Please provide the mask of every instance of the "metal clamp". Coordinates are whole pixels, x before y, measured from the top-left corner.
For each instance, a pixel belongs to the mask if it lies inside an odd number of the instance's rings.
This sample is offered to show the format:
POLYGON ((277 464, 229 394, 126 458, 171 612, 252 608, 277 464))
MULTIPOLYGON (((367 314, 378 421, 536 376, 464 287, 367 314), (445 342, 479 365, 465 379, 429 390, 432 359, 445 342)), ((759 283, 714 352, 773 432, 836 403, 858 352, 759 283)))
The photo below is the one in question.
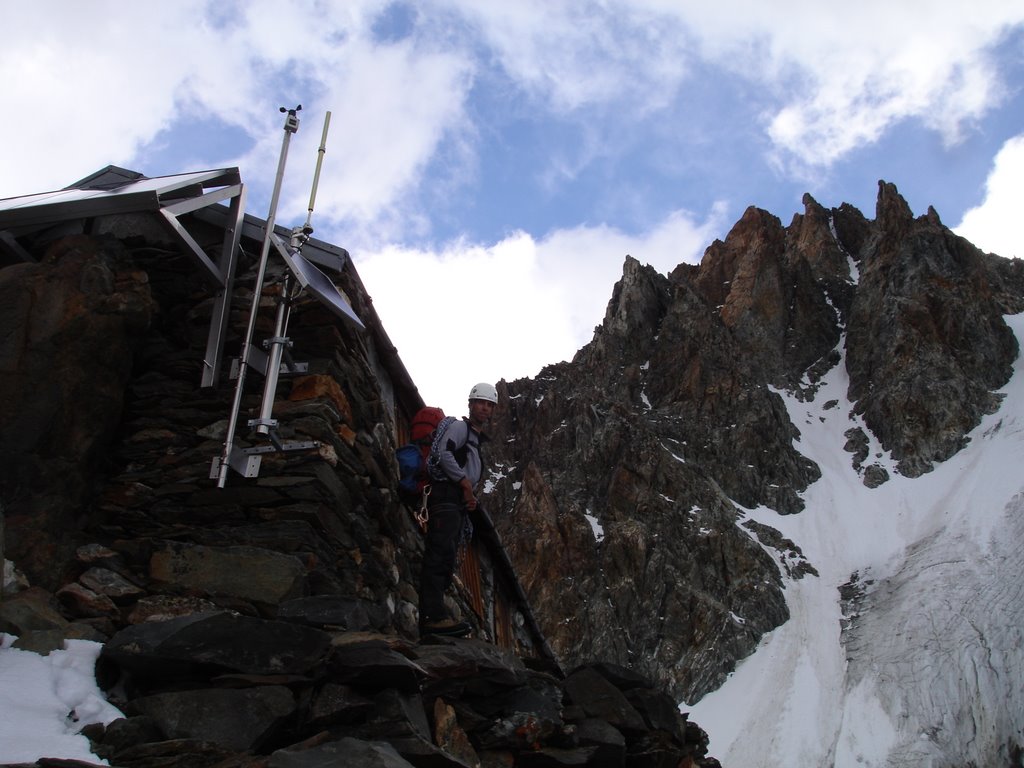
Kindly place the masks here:
POLYGON ((422 492, 420 508, 413 514, 422 531, 426 533, 429 521, 428 498, 431 492, 431 485, 426 485, 422 492))

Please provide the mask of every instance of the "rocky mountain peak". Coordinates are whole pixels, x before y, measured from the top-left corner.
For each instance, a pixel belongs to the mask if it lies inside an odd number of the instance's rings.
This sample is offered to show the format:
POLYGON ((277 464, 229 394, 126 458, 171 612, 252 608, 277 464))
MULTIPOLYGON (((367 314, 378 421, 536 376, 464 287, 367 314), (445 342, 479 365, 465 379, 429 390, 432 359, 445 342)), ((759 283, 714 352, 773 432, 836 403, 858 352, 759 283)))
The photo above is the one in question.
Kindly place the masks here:
POLYGON ((515 563, 524 574, 554 649, 563 658, 609 657, 665 681, 689 701, 716 687, 730 668, 788 615, 779 580, 783 572, 797 579, 815 571, 792 542, 770 528, 747 520, 743 509, 762 505, 790 515, 803 510, 802 492, 821 472, 799 449, 800 425, 792 422, 778 391, 809 399, 824 373, 843 365, 849 378, 850 426, 847 446, 851 466, 870 487, 889 477, 867 448, 873 436, 906 476, 920 475, 961 448, 967 433, 999 400, 993 392, 1006 382, 1018 349, 1001 315, 1019 308, 1024 288, 1019 264, 983 254, 944 227, 934 210, 916 220, 895 185, 881 181, 875 220, 846 204, 829 210, 805 194, 803 211, 786 227, 771 213, 750 206, 725 237, 709 245, 699 265, 679 265, 666 279, 628 256, 603 323, 571 363, 546 368, 537 378, 508 382, 509 405, 498 426, 505 439, 493 451, 504 472, 489 499, 515 563))
POLYGON ((655 338, 668 301, 668 280, 648 266, 643 266, 634 258, 627 256, 624 261, 622 278, 617 282, 607 306, 603 322, 595 331, 593 342, 577 354, 586 356, 594 366, 598 360, 617 359, 627 354, 633 361, 650 351, 642 345, 644 340, 655 338), (642 346, 637 347, 638 340, 642 346))
POLYGON ((902 233, 913 221, 913 213, 905 200, 899 193, 895 184, 880 180, 878 184, 878 194, 876 204, 875 220, 882 233, 896 235, 902 233))
POLYGON ((1015 338, 1001 317, 1011 309, 995 292, 1013 273, 1010 262, 989 259, 973 245, 945 228, 935 212, 915 220, 894 185, 881 183, 879 198, 879 235, 864 259, 851 313, 846 345, 851 397, 869 427, 898 461, 901 472, 913 477, 929 470, 934 462, 947 459, 963 446, 963 435, 998 404, 992 391, 1006 382, 1018 351, 1015 338))

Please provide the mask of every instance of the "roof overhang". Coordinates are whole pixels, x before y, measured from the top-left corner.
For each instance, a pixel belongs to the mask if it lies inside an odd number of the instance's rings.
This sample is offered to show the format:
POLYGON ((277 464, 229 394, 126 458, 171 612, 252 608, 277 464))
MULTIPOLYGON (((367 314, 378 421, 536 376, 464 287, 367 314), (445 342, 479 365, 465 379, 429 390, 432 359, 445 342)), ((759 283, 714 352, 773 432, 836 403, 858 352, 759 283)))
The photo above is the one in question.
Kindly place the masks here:
POLYGON ((185 252, 194 258, 203 273, 219 288, 231 277, 226 274, 226 263, 215 264, 183 226, 178 217, 228 201, 236 218, 243 212, 244 188, 237 168, 217 169, 150 178, 113 166, 108 167, 64 189, 0 200, 0 248, 18 260, 32 259, 17 242, 17 238, 50 226, 71 220, 132 213, 151 213, 156 214, 185 252))
MULTIPOLYGON (((0 252, 17 261, 35 261, 33 254, 18 240, 73 221, 132 214, 150 214, 156 217, 186 255, 190 255, 216 293, 201 385, 214 386, 218 380, 240 241, 244 238, 262 243, 267 236, 267 222, 244 213, 246 191, 237 168, 216 169, 149 178, 140 173, 115 166, 108 166, 63 189, 0 200, 0 252), (188 230, 181 218, 187 215, 224 231, 222 249, 215 262, 188 230)), ((292 233, 276 225, 270 239, 300 284, 337 315, 360 330, 365 327, 336 286, 316 265, 341 272, 350 259, 347 250, 307 236, 300 251, 286 246, 292 233)))
POLYGON ((213 386, 218 379, 230 306, 232 287, 244 213, 245 189, 237 168, 218 169, 148 178, 136 172, 113 166, 108 166, 64 189, 0 200, 0 250, 17 261, 35 261, 34 257, 17 239, 71 221, 129 214, 151 214, 157 217, 185 253, 193 258, 200 271, 215 289, 216 296, 203 371, 202 386, 213 386), (224 235, 220 252, 215 263, 188 231, 178 217, 212 208, 221 210, 224 235))
POLYGON ((71 219, 130 212, 156 211, 174 204, 180 204, 191 210, 223 200, 238 192, 234 189, 242 184, 237 167, 172 175, 152 178, 142 177, 124 180, 118 183, 97 182, 103 172, 98 173, 61 190, 0 199, 0 228, 32 227, 71 219), (205 191, 216 188, 220 190, 212 195, 205 191))

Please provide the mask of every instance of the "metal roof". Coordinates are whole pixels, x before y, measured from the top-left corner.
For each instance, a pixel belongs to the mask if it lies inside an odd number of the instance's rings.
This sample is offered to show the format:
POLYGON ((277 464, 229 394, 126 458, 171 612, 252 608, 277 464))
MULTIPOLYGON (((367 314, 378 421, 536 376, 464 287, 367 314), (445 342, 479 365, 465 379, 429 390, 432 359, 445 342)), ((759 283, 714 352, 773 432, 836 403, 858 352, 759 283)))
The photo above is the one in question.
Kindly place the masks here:
POLYGON ((237 168, 211 170, 149 178, 138 175, 133 181, 117 174, 135 174, 112 166, 108 167, 65 189, 10 198, 0 199, 0 229, 30 228, 77 218, 132 212, 157 212, 171 207, 177 215, 222 201, 238 193, 237 188, 242 182, 237 168))

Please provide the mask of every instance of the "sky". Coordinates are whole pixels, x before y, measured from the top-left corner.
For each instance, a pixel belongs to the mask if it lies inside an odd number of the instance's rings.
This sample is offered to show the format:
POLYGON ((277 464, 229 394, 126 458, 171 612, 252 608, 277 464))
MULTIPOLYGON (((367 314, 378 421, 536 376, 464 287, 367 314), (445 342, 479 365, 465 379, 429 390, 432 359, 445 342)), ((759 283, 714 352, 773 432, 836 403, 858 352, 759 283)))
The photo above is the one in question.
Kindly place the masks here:
POLYGON ((392 341, 426 401, 458 416, 474 382, 535 376, 546 364, 567 360, 593 337, 627 254, 665 274, 681 262, 693 263, 754 204, 789 223, 807 191, 829 208, 848 202, 873 219, 878 179, 895 183, 916 215, 933 205, 945 222, 986 251, 1024 257, 1018 206, 1024 192, 1024 5, 1014 0, 867 0, 846 6, 807 0, 688 2, 681 0, 580 1, 380 0, 91 0, 40 0, 3 4, 0 88, 9 112, 0 125, 0 198, 60 189, 111 163, 152 176, 237 166, 249 190, 247 212, 266 219, 284 134, 280 108, 302 106, 299 129, 290 143, 277 222, 288 227, 304 223, 326 115, 331 116, 313 217, 314 236, 348 249, 392 341))
MULTIPOLYGON (((898 476, 891 456, 872 443, 871 459, 889 470, 891 480, 872 490, 852 468, 845 431, 862 423, 846 397, 848 382, 843 363, 832 369, 810 403, 783 394, 792 420, 801 433, 796 447, 820 466, 823 475, 802 494, 807 507, 798 514, 780 515, 767 508, 741 509, 737 525, 749 518, 775 527, 796 544, 819 575, 783 579, 790 619, 765 637, 718 690, 680 708, 710 736, 709 753, 727 766, 774 768, 781 765, 849 767, 909 765, 1010 765, 1010 759, 995 759, 1006 738, 1024 731, 1024 691, 1018 673, 1024 666, 1024 551, 1020 547, 1024 526, 1024 360, 1018 357, 998 411, 983 418, 965 448, 931 472, 914 479, 898 476), (858 610, 857 629, 842 641, 839 590, 856 573, 867 594, 858 610)), ((87 722, 107 722, 120 716, 95 685, 92 667, 101 645, 86 641, 66 641, 66 648, 44 657, 11 647, 13 638, 0 633, 0 763, 31 762, 42 756, 97 762, 80 730, 87 722)), ((1024 346, 1024 314, 1005 318, 1024 346)), ((591 519, 596 541, 604 535, 598 523, 591 519)))

